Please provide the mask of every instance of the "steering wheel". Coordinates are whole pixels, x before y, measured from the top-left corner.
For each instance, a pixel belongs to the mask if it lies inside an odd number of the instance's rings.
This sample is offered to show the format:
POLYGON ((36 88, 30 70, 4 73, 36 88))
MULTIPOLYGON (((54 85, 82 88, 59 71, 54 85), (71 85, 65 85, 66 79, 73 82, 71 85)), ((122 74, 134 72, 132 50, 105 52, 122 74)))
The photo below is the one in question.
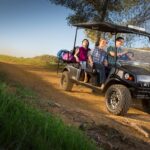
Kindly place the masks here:
POLYGON ((130 60, 134 57, 134 53, 132 52, 127 52, 127 53, 122 55, 122 56, 119 57, 120 60, 130 60))
POLYGON ((132 52, 128 52, 125 54, 131 57, 134 57, 134 53, 132 52))

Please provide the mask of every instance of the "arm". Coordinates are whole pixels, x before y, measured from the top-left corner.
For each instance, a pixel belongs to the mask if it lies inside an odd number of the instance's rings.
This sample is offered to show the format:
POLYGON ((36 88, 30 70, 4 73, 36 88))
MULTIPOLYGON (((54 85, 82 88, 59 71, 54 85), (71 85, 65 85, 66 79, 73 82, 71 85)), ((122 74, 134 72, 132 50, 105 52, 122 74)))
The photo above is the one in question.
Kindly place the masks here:
MULTIPOLYGON (((115 57, 116 56, 116 52, 112 51, 110 51, 109 54, 113 57, 115 57)), ((126 51, 124 52, 119 52, 121 53, 117 52, 117 56, 122 56, 123 55, 127 53, 126 51)))
POLYGON ((106 68, 108 65, 107 55, 106 53, 104 59, 103 63, 106 68))
POLYGON ((92 67, 93 65, 93 60, 91 55, 89 53, 88 57, 89 63, 92 67))
MULTIPOLYGON (((108 50, 108 54, 113 57, 115 57, 116 55, 116 53, 114 49, 112 48, 114 47, 109 47, 108 50)), ((128 53, 128 51, 125 51, 121 52, 117 52, 117 56, 119 56, 126 55, 124 54, 128 53)))
POLYGON ((109 50, 109 54, 113 57, 115 57, 116 54, 114 53, 116 52, 110 51, 109 50))
POLYGON ((124 51, 119 53, 118 52, 117 56, 121 56, 127 54, 128 52, 129 51, 124 51))
POLYGON ((94 63, 93 60, 92 56, 93 52, 93 50, 91 50, 90 52, 89 50, 88 56, 88 60, 91 67, 92 67, 94 63))
POLYGON ((77 49, 74 55, 75 58, 78 63, 79 61, 78 55, 79 53, 79 49, 77 49))
POLYGON ((106 60, 105 59, 103 63, 106 68, 108 65, 108 61, 106 60))
POLYGON ((113 47, 108 47, 107 51, 108 55, 109 55, 113 57, 117 56, 116 55, 113 49, 113 47))

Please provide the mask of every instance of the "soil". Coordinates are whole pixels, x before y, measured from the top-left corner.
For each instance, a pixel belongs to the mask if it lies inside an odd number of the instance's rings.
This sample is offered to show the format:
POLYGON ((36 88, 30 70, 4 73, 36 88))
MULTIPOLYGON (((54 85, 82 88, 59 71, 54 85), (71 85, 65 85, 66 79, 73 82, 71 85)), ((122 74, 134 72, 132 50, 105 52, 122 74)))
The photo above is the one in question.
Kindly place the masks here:
POLYGON ((59 116, 69 125, 74 125, 78 127, 82 130, 92 139, 96 141, 97 145, 105 149, 120 150, 127 150, 125 149, 134 150, 150 150, 150 115, 143 111, 139 100, 134 100, 137 101, 133 105, 128 112, 126 116, 115 116, 110 114, 106 109, 103 95, 92 93, 91 89, 86 88, 81 86, 74 85, 74 86, 71 92, 65 92, 61 90, 59 85, 60 75, 57 74, 55 69, 48 69, 34 66, 17 64, 8 63, 0 62, 0 72, 5 73, 8 79, 23 85, 24 86, 30 88, 37 93, 40 98, 37 101, 35 105, 42 110, 47 111, 59 116))

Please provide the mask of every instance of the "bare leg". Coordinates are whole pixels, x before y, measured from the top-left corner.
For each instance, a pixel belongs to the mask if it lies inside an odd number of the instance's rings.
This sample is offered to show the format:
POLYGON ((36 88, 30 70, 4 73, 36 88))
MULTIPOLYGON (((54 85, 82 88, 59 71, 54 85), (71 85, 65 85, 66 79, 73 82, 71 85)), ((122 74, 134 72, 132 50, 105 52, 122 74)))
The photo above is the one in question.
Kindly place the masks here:
POLYGON ((87 83, 88 81, 88 77, 86 71, 85 73, 84 82, 87 83))

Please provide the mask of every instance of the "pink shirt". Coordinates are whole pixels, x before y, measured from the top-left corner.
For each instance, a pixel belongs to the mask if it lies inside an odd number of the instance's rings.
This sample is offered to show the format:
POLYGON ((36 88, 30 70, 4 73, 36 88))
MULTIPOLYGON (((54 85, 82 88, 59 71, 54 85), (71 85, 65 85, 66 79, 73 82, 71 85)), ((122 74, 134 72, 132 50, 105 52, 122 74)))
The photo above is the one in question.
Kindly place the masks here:
POLYGON ((79 50, 79 54, 78 58, 79 56, 79 61, 87 61, 88 57, 88 49, 83 48, 85 47, 80 47, 79 50))

